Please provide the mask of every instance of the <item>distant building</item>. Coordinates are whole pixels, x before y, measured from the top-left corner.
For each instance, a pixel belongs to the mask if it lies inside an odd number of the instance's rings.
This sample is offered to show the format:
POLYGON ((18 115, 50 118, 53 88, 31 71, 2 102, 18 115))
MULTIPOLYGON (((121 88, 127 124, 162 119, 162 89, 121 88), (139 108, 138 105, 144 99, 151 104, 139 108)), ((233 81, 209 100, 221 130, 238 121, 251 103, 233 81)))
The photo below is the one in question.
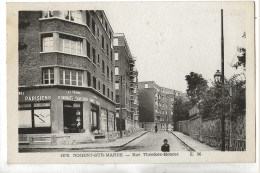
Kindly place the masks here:
POLYGON ((119 118, 120 110, 120 103, 122 110, 122 119, 121 126, 122 130, 126 130, 130 131, 135 128, 139 128, 139 123, 138 116, 139 118, 138 103, 138 92, 137 88, 138 76, 138 72, 135 67, 135 63, 136 59, 132 56, 129 48, 124 34, 119 33, 114 35, 114 41, 115 63, 115 89, 116 95, 115 95, 117 106, 116 105, 117 115, 117 128, 119 131, 120 123, 119 118), (121 79, 122 81, 122 87, 121 84, 121 79))
POLYGON ((142 125, 142 127, 148 130, 154 129, 155 125, 157 125, 158 129, 164 130, 169 129, 170 131, 173 127, 172 119, 173 115, 173 109, 175 94, 175 90, 163 87, 158 86, 154 81, 145 81, 143 82, 138 82, 139 104, 139 120, 142 125))

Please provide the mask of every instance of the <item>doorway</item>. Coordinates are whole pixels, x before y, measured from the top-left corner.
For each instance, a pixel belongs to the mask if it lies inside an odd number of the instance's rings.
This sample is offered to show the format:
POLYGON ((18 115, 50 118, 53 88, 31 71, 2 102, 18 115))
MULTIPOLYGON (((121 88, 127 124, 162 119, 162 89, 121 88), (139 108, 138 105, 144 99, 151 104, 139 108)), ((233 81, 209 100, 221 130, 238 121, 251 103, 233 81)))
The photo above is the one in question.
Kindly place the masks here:
POLYGON ((78 102, 64 101, 63 105, 63 109, 64 127, 64 133, 81 133, 83 128, 83 106, 82 102, 78 102))

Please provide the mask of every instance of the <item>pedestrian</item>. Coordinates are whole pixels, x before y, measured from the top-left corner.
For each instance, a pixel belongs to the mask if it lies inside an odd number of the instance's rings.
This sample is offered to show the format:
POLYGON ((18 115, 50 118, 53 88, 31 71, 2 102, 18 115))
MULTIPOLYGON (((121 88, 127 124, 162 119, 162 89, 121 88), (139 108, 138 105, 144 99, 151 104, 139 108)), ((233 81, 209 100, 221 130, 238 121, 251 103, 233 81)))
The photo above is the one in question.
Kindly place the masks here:
POLYGON ((164 152, 170 152, 170 145, 168 144, 168 140, 166 139, 163 140, 164 143, 161 147, 161 151, 164 152))
POLYGON ((155 128, 155 132, 156 134, 158 130, 157 125, 156 123, 155 128))

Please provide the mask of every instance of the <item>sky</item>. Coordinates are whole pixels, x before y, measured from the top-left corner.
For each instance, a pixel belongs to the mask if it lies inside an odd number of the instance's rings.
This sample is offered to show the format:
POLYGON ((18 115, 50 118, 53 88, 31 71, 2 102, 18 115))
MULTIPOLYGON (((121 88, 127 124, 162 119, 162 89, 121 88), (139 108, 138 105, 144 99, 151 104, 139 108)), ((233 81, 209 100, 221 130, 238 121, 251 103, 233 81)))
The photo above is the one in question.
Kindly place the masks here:
POLYGON ((112 26, 114 33, 124 33, 126 37, 130 50, 133 56, 137 57, 136 65, 139 72, 139 81, 154 81, 160 86, 166 87, 185 92, 188 84, 185 80, 185 75, 187 75, 192 71, 200 74, 211 83, 214 79, 215 70, 221 69, 221 7, 224 11, 224 33, 225 55, 225 76, 229 77, 233 74, 239 71, 231 68, 230 64, 236 62, 237 51, 237 47, 246 47, 245 42, 246 38, 242 38, 243 33, 246 32, 245 21, 245 11, 240 5, 240 9, 234 5, 227 7, 222 4, 204 3, 184 3, 176 2, 174 3, 151 3, 143 4, 133 3, 127 6, 121 5, 112 7, 105 11, 109 21, 112 26))

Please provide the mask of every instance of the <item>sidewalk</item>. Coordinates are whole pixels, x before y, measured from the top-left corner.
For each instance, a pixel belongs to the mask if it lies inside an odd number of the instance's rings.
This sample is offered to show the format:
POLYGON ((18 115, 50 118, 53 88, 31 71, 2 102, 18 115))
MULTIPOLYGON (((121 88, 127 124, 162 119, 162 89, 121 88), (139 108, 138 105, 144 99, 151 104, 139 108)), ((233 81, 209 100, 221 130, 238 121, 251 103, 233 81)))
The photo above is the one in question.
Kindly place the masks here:
POLYGON ((201 143, 201 142, 194 139, 193 138, 182 133, 177 131, 172 131, 171 133, 174 135, 181 141, 185 144, 189 146, 192 150, 197 151, 217 151, 217 149, 209 146, 207 144, 201 143))
POLYGON ((124 138, 119 138, 114 141, 103 143, 94 143, 96 142, 90 143, 81 144, 67 145, 19 145, 19 149, 57 149, 90 149, 109 148, 114 148, 121 147, 125 145, 138 138, 147 133, 147 131, 141 131, 131 134, 130 136, 122 137, 124 138))

